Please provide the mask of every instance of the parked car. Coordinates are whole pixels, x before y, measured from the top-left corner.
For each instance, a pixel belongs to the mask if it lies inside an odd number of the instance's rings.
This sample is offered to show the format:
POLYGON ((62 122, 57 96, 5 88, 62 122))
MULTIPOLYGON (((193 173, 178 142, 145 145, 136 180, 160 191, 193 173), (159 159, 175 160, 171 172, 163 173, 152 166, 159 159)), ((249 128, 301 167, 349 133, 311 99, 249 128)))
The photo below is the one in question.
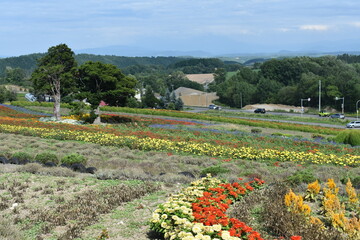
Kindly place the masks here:
POLYGON ((353 121, 349 123, 345 126, 348 128, 360 128, 360 121, 353 121))
POLYGON ((342 114, 334 114, 329 116, 331 117, 329 118, 336 118, 341 119, 345 119, 345 116, 342 114))
POLYGON ((326 110, 323 110, 319 112, 319 116, 322 117, 329 117, 331 114, 330 113, 325 111, 326 110))
POLYGON ((210 104, 212 105, 209 105, 209 109, 220 110, 221 110, 221 107, 214 104, 210 104))
POLYGON ((216 105, 214 104, 210 104, 208 108, 211 109, 215 109, 216 105))
POLYGON ((254 110, 254 113, 264 113, 262 114, 266 113, 266 110, 264 108, 258 108, 254 110))

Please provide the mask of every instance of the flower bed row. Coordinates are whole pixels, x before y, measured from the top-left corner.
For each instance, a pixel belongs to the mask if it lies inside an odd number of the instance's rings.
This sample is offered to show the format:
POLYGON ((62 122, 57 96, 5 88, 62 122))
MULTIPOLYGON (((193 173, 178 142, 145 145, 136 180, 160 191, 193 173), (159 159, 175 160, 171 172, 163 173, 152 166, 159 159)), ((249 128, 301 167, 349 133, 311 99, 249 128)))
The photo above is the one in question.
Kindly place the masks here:
POLYGON ((360 166, 360 156, 347 154, 341 157, 331 154, 327 155, 320 152, 307 152, 281 151, 273 149, 258 149, 251 147, 232 148, 227 146, 217 145, 206 143, 194 143, 186 141, 173 141, 164 139, 148 138, 141 138, 134 136, 118 136, 114 134, 103 132, 96 132, 78 131, 59 129, 10 125, 4 124, 0 124, 0 132, 11 133, 15 133, 46 138, 52 138, 62 140, 74 140, 94 143, 98 144, 122 147, 126 146, 130 148, 151 151, 162 151, 184 153, 199 155, 237 159, 259 160, 290 161, 302 163, 329 164, 334 164, 344 166, 360 166))
POLYGON ((287 130, 292 130, 305 132, 325 134, 335 135, 342 131, 341 129, 324 127, 314 126, 299 124, 289 123, 273 122, 257 120, 243 119, 226 117, 209 115, 202 114, 177 111, 168 110, 146 109, 136 109, 124 107, 112 107, 106 106, 101 109, 105 111, 122 112, 140 114, 157 115, 174 117, 181 118, 185 118, 201 120, 210 121, 229 123, 259 127, 271 128, 287 130))
MULTIPOLYGON (((232 203, 240 199, 254 190, 259 188, 265 183, 261 180, 257 179, 253 181, 241 184, 237 182, 231 183, 225 183, 208 175, 208 176, 194 182, 188 187, 184 189, 179 193, 170 197, 166 203, 160 204, 153 214, 150 220, 150 228, 155 231, 163 234, 165 239, 176 240, 218 240, 222 239, 227 240, 237 240, 241 239, 256 240, 263 240, 259 233, 255 231, 244 223, 235 218, 231 218, 226 215, 226 211, 232 203)), ((302 239, 298 236, 295 236, 290 239, 302 239)))
MULTIPOLYGON (((103 111, 116 112, 121 112, 139 114, 157 115, 173 117, 194 119, 201 120, 221 122, 245 125, 256 127, 262 127, 279 129, 288 130, 294 130, 298 131, 315 133, 335 135, 342 131, 341 129, 323 127, 306 125, 301 124, 285 123, 256 120, 243 119, 226 117, 218 116, 214 116, 202 114, 177 111, 168 110, 148 109, 142 109, 123 107, 115 107, 105 106, 101 108, 103 111)), ((34 103, 18 101, 11 103, 20 106, 30 106, 34 103)), ((69 107, 65 103, 63 107, 69 107)))

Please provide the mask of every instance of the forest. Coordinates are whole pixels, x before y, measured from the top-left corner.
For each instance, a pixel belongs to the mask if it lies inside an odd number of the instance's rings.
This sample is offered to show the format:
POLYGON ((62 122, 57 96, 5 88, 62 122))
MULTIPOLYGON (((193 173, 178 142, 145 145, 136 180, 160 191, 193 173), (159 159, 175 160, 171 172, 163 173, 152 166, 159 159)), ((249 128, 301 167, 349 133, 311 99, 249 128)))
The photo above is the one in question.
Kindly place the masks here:
MULTIPOLYGON (((322 105, 340 110, 342 102, 335 98, 344 98, 344 110, 350 112, 356 112, 355 105, 360 96, 360 56, 344 54, 337 56, 308 57, 304 56, 274 59, 267 60, 263 62, 253 61, 251 66, 246 66, 237 62, 225 61, 215 58, 145 57, 130 57, 108 56, 85 54, 79 54, 74 57, 79 66, 88 61, 99 62, 116 65, 125 74, 136 78, 138 82, 137 88, 149 88, 163 96, 168 92, 180 87, 185 87, 217 93, 220 98, 218 104, 239 108, 247 104, 264 103, 273 103, 299 106, 301 99, 311 98, 311 102, 306 102, 306 106, 318 107, 319 92, 321 96, 322 105), (198 73, 214 73, 215 81, 206 87, 187 79, 185 74, 195 74, 198 73)), ((33 85, 29 80, 32 73, 37 66, 37 62, 44 54, 32 54, 24 56, 0 59, 0 84, 13 84, 30 87, 33 85)))

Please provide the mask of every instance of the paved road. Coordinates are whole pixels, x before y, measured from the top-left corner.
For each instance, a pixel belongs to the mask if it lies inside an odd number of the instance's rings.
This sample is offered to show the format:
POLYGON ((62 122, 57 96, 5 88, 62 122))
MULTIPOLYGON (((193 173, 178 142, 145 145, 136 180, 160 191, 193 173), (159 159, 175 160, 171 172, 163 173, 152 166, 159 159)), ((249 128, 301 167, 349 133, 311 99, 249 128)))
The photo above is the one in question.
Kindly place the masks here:
MULTIPOLYGON (((259 117, 249 117, 237 116, 235 115, 230 117, 245 119, 258 120, 277 122, 281 122, 299 124, 307 125, 320 126, 326 127, 341 128, 345 128, 346 124, 342 125, 338 125, 329 123, 330 124, 323 123, 319 123, 303 122, 299 121, 281 120, 273 119, 261 118, 261 114, 260 113, 259 117)), ((299 117, 301 116, 297 113, 277 112, 267 112, 266 114, 285 116, 295 117, 299 117)), ((204 107, 194 107, 190 110, 184 110, 189 112, 200 113, 209 110, 208 108, 204 107)), ((226 108, 220 111, 233 112, 254 113, 253 110, 228 109, 226 108)), ((312 118, 319 118, 319 116, 318 115, 310 114, 303 114, 303 117, 312 118)), ((347 120, 351 120, 352 121, 356 120, 356 118, 348 117, 347 120)))

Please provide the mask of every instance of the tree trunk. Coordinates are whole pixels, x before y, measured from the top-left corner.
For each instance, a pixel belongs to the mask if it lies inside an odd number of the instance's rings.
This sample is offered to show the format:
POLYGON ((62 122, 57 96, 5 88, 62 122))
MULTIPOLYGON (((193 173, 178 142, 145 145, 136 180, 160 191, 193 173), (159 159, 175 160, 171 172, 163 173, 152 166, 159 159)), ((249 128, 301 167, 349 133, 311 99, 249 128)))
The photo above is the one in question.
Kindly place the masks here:
POLYGON ((54 111, 54 116, 56 120, 61 120, 60 109, 60 94, 56 95, 54 95, 54 109, 53 113, 54 111))

